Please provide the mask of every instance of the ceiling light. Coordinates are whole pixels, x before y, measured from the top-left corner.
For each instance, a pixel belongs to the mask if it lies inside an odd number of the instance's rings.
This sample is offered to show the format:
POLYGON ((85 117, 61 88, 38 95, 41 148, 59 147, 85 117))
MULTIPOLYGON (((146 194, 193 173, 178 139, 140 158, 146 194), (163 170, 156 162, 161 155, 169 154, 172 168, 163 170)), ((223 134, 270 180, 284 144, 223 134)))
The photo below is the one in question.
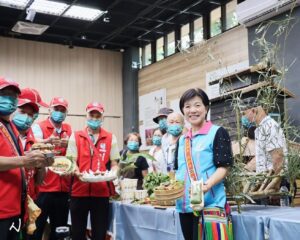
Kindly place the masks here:
POLYGON ((25 9, 25 8, 30 0, 0 0, 0 6, 3 6, 12 8, 21 9, 25 9))
POLYGON ((12 29, 13 32, 16 32, 25 34, 36 35, 40 35, 45 32, 48 28, 49 26, 47 25, 37 24, 20 21, 18 21, 14 26, 12 29))
POLYGON ((84 7, 74 5, 70 7, 63 15, 65 17, 73 18, 82 20, 93 21, 97 19, 106 12, 97 9, 84 7))
POLYGON ((37 12, 52 15, 56 15, 58 16, 62 14, 69 6, 69 5, 64 3, 52 1, 44 0, 36 0, 30 5, 29 9, 31 9, 37 12))

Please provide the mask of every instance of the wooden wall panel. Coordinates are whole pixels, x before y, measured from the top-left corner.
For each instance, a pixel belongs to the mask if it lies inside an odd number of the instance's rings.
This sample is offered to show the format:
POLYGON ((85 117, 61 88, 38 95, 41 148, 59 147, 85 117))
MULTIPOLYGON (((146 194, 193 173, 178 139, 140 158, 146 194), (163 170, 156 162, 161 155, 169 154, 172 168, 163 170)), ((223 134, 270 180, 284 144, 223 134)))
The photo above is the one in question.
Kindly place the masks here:
MULTIPOLYGON (((104 115, 116 117, 116 118, 107 117, 104 126, 116 134, 120 142, 122 142, 123 134, 122 115, 122 54, 117 52, 108 51, 75 47, 74 49, 70 49, 66 46, 0 37, 0 76, 6 76, 18 82, 22 88, 26 87, 30 87, 38 89, 43 99, 48 103, 53 96, 62 96, 68 100, 70 105, 69 114, 85 114, 85 107, 88 102, 96 100, 103 103, 106 111, 104 115)), ((76 129, 81 129, 85 122, 83 117, 68 117, 68 121, 76 129)), ((47 109, 42 109, 41 112, 46 113, 47 109)))
POLYGON ((248 40, 247 31, 242 25, 225 33, 213 38, 202 44, 189 49, 188 48, 189 53, 185 52, 176 54, 144 68, 139 71, 139 96, 143 95, 162 88, 167 88, 167 102, 171 100, 179 98, 183 92, 189 88, 198 87, 205 89, 206 85, 205 79, 206 77, 206 73, 209 72, 248 60, 248 40))

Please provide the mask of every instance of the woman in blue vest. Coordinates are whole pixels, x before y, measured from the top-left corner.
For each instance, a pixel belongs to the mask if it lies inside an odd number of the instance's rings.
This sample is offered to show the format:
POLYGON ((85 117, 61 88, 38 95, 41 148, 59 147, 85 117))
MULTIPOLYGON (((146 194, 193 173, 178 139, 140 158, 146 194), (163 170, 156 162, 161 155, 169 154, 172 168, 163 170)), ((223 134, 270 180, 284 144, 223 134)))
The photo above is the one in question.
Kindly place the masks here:
MULTIPOLYGON (((199 239, 210 239, 203 236, 203 232, 199 233, 199 218, 193 214, 193 210, 190 206, 190 192, 191 180, 198 180, 203 179, 204 185, 203 187, 205 208, 217 208, 217 214, 223 214, 226 202, 226 195, 223 181, 228 173, 228 169, 233 163, 230 138, 228 132, 223 128, 212 124, 207 118, 210 103, 207 94, 202 90, 197 88, 187 90, 181 97, 179 104, 181 112, 183 113, 185 118, 191 125, 189 131, 179 139, 177 154, 177 162, 175 163, 176 173, 176 179, 185 182, 185 190, 183 198, 177 200, 176 205, 176 209, 179 213, 180 217, 180 221, 183 233, 186 240, 198 239, 198 234, 202 235, 199 239)), ((219 238, 213 235, 214 239, 222 239, 219 230, 219 238)))

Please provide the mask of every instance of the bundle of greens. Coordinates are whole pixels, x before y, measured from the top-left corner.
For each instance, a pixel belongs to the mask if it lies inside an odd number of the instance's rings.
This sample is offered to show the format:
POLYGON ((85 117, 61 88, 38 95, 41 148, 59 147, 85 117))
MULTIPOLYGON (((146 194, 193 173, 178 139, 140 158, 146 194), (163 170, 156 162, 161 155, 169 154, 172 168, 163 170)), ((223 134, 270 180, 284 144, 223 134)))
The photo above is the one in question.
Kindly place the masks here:
POLYGON ((183 181, 175 180, 172 179, 165 182, 162 182, 159 186, 154 189, 154 190, 163 191, 169 191, 181 189, 183 190, 184 186, 184 182, 183 181))
POLYGON ((154 191, 154 187, 155 188, 161 185, 161 183, 165 183, 170 181, 170 180, 169 176, 161 173, 152 173, 154 172, 150 173, 144 178, 144 181, 143 188, 147 190, 148 191, 148 195, 151 196, 151 195, 154 191))

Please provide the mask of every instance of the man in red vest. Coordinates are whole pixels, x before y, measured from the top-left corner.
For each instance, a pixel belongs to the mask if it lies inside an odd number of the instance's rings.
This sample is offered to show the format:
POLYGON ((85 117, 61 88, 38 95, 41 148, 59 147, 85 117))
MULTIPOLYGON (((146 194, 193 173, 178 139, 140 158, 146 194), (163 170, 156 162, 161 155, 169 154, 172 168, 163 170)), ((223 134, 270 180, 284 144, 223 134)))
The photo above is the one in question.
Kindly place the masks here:
MULTIPOLYGON (((36 142, 31 128, 32 123, 37 119, 39 112, 40 105, 47 107, 48 105, 42 101, 40 96, 38 92, 34 89, 28 88, 22 89, 22 90, 18 100, 18 109, 13 113, 12 117, 12 121, 15 126, 19 132, 19 137, 23 148, 25 152, 31 151, 32 145, 36 142)), ((38 192, 38 187, 42 182, 46 173, 45 168, 26 168, 25 172, 27 187, 27 194, 34 200, 36 200, 38 192)), ((28 211, 25 210, 25 214, 24 221, 27 222, 28 220, 28 211)), ((26 228, 23 232, 23 236, 27 240, 26 233, 26 228)))
MULTIPOLYGON (((31 127, 33 123, 38 117, 39 111, 40 106, 49 107, 47 104, 42 101, 40 96, 37 90, 29 88, 24 88, 26 89, 22 89, 18 102, 18 107, 17 111, 13 114, 12 121, 16 127, 20 134, 19 136, 24 150, 26 152, 30 151, 33 144, 36 142, 32 131, 31 127)), ((41 184, 45 175, 45 168, 33 168, 29 169, 26 169, 27 192, 34 201, 37 197, 37 189, 38 191, 37 185, 41 184)))
POLYGON ((85 233, 88 214, 90 211, 92 234, 92 239, 104 240, 108 226, 109 202, 109 197, 115 194, 114 186, 112 182, 104 182, 90 183, 81 181, 82 172, 91 170, 95 172, 98 171, 104 171, 112 169, 116 170, 119 157, 119 152, 116 137, 111 133, 102 128, 104 108, 99 102, 92 102, 86 106, 87 118, 87 126, 84 130, 75 132, 70 138, 67 152, 67 156, 72 156, 77 162, 77 168, 72 186, 70 207, 72 224, 72 240, 80 240, 85 239, 85 233))
POLYGON ((24 168, 43 168, 52 164, 54 159, 48 159, 39 151, 32 151, 23 156, 23 150, 17 129, 10 121, 10 115, 17 109, 18 101, 18 95, 20 94, 20 90, 18 84, 0 77, 0 240, 17 240, 21 229, 23 216, 25 212, 26 188, 26 182, 24 168))
MULTIPOLYGON (((41 208, 42 212, 36 223, 37 229, 34 235, 34 240, 41 240, 47 219, 49 216, 51 229, 50 240, 57 239, 55 238, 56 232, 56 228, 62 226, 67 226, 68 211, 69 209, 68 203, 70 187, 70 177, 60 176, 50 171, 47 171, 44 183, 39 188, 39 194, 36 203, 41 208)), ((45 120, 39 123, 33 127, 34 136, 38 142, 49 143, 55 145, 55 150, 60 157, 65 155, 69 137, 72 133, 70 125, 64 122, 67 114, 68 107, 68 103, 64 98, 58 97, 54 97, 50 103, 50 116, 45 120)))

